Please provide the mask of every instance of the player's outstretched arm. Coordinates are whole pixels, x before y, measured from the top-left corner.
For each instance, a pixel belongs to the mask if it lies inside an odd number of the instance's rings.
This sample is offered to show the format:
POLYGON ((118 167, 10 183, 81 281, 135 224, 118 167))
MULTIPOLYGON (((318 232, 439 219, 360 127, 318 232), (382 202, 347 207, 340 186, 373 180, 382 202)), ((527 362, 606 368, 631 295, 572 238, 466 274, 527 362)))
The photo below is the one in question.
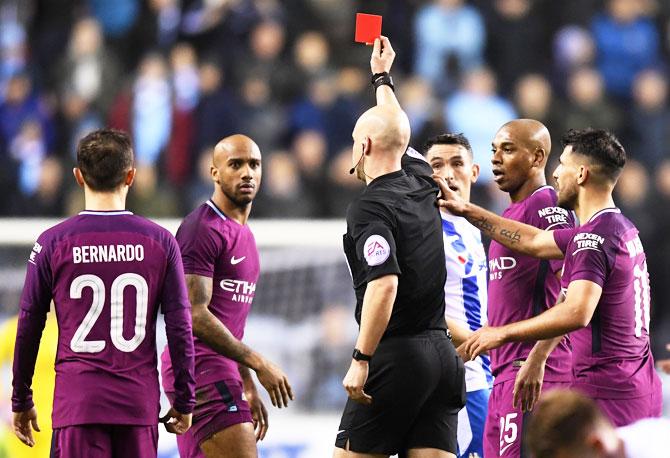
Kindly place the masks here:
POLYGON ((587 326, 591 319, 602 294, 602 287, 596 283, 586 280, 575 280, 570 283, 566 295, 565 301, 532 318, 500 327, 484 327, 474 333, 459 349, 459 353, 468 355, 471 360, 482 353, 512 341, 525 341, 542 340, 561 336, 577 329, 587 326))
MULTIPOLYGON (((383 276, 371 281, 367 285, 363 301, 359 334, 355 348, 365 355, 373 355, 388 325, 391 315, 397 291, 398 283, 398 276, 393 274, 383 276)), ((352 400, 365 404, 371 404, 373 399, 363 391, 368 375, 368 361, 352 360, 351 365, 343 381, 343 386, 352 400)))
POLYGON ((529 256, 544 259, 563 259, 564 255, 554 240, 551 231, 542 230, 532 226, 504 218, 464 200, 449 188, 444 178, 433 174, 433 178, 437 183, 441 192, 441 197, 438 201, 438 205, 455 215, 463 216, 485 234, 510 249, 529 256))
POLYGON ((213 284, 212 278, 194 274, 186 274, 186 280, 191 307, 193 334, 204 342, 218 353, 250 368, 255 371, 260 382, 268 392, 274 407, 287 407, 289 401, 294 399, 293 393, 286 376, 281 369, 258 353, 237 339, 222 322, 211 313, 208 308, 212 296, 213 284))
POLYGON ((256 441, 261 441, 265 438, 269 425, 267 409, 258 393, 257 389, 250 372, 249 368, 241 364, 238 365, 239 372, 242 378, 245 397, 250 407, 251 412, 256 436, 256 441))
MULTIPOLYGON (((370 62, 372 75, 383 73, 389 73, 396 55, 387 37, 383 36, 374 40, 373 49, 370 62)), ((375 91, 377 106, 387 106, 401 111, 401 107, 391 87, 387 85, 381 85, 375 91)))

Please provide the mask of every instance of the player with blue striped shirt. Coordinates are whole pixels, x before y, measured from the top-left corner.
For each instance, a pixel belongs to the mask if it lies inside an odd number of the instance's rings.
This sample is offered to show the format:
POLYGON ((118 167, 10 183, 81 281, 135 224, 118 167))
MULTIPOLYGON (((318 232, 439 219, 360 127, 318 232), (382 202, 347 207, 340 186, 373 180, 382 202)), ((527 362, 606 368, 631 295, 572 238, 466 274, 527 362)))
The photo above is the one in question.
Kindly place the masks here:
MULTIPOLYGON (((479 230, 462 217, 442 212, 442 223, 447 274, 445 285, 446 315, 447 323, 455 344, 459 345, 473 332, 487 323, 487 261, 479 230)), ((488 401, 493 381, 489 357, 485 355, 465 363, 467 399, 466 405, 459 414, 458 429, 459 456, 467 458, 483 457, 483 437, 488 401)), ((461 134, 443 134, 429 140, 424 149, 426 157, 434 172, 444 178, 450 187, 465 199, 469 201, 472 184, 476 182, 479 174, 479 166, 473 163, 473 155, 468 139, 461 134)))

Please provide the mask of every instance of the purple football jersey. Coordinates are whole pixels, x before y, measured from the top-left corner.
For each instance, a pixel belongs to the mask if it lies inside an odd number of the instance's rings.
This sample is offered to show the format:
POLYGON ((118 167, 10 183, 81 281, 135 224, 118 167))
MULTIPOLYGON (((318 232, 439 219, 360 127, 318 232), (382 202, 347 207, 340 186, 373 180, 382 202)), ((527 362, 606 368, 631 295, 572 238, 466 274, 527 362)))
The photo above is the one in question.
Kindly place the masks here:
MULTIPOLYGON (((555 274, 561 270, 562 261, 545 261, 519 254, 492 240, 489 250, 488 322, 492 326, 499 326, 527 319, 539 314, 555 304, 561 286, 555 274)), ((556 193, 551 186, 543 186, 522 201, 511 204, 503 213, 504 217, 547 230, 574 227, 574 217, 572 213, 558 207, 556 193)), ((491 351, 492 369, 496 384, 516 377, 519 362, 526 359, 535 342, 511 342, 491 351)), ((547 360, 544 381, 562 382, 571 380, 571 357, 569 341, 566 337, 553 351, 547 360)))
MULTIPOLYGON (((185 218, 179 228, 176 237, 181 250, 185 273, 205 276, 213 279, 213 289, 209 309, 239 341, 243 338, 246 321, 254 296, 260 269, 258 252, 253 234, 247 225, 243 225, 228 217, 210 200, 196 209, 185 218)), ((193 339, 195 344, 195 378, 197 388, 222 380, 241 380, 238 368, 238 363, 219 354, 197 337, 193 339)), ((173 377, 167 348, 162 355, 164 385, 169 392, 173 377)))
POLYGON ((645 395, 660 389, 660 382, 655 370, 649 342, 650 292, 645 254, 636 227, 615 208, 608 208, 597 213, 586 223, 576 229, 555 231, 554 238, 558 246, 566 255, 561 287, 566 291, 571 281, 588 280, 602 286, 602 294, 593 317, 589 325, 570 334, 573 352, 574 386, 595 398, 621 399, 645 395))
POLYGON ((14 410, 30 408, 30 382, 34 365, 33 351, 39 344, 40 322, 46 316, 53 298, 59 331, 53 414, 53 428, 82 424, 156 425, 159 413, 159 390, 155 333, 159 304, 165 316, 182 316, 185 320, 171 321, 172 337, 181 342, 177 347, 184 353, 178 358, 180 385, 185 381, 188 393, 181 392, 179 411, 191 412, 194 402, 193 369, 193 348, 188 311, 188 299, 178 245, 170 232, 153 223, 126 211, 85 211, 42 233, 31 252, 20 305, 21 311, 14 365, 14 410), (31 341, 35 332, 37 343, 31 341))

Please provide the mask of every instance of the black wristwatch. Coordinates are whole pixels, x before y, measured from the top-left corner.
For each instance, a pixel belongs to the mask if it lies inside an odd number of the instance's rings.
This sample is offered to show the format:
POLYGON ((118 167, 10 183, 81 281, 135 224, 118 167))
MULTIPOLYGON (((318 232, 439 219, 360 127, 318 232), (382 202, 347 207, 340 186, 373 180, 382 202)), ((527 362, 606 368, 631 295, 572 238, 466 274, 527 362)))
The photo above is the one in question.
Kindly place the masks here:
POLYGON ((372 357, 371 355, 367 355, 363 353, 359 350, 355 348, 353 351, 352 358, 357 361, 364 361, 368 362, 370 361, 372 357))
POLYGON ((391 77, 388 72, 382 72, 380 73, 376 73, 372 75, 371 79, 371 83, 372 83, 376 92, 377 87, 384 85, 388 85, 394 92, 394 86, 393 81, 391 77))

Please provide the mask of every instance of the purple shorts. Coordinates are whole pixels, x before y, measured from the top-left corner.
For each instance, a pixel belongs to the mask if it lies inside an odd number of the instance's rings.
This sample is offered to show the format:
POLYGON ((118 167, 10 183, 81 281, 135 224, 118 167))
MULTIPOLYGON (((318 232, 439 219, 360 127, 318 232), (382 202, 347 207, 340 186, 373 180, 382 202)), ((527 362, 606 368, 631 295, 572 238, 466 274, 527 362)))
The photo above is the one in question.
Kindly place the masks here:
POLYGON ((57 428, 53 430, 50 458, 73 458, 77 457, 96 458, 118 458, 122 457, 157 458, 158 432, 157 425, 148 426, 87 424, 57 428))
MULTIPOLYGON (((511 379, 494 385, 489 400, 484 436, 484 454, 485 458, 502 457, 521 457, 524 414, 519 407, 513 408, 513 394, 515 379, 511 379)), ((571 382, 543 382, 542 392, 558 388, 566 389, 571 387, 571 382)))
MULTIPOLYGON (((243 387, 240 380, 222 380, 196 389, 196 403, 193 413, 193 420, 191 428, 185 434, 176 436, 178 447, 181 458, 203 458, 204 454, 200 450, 199 445, 217 432, 234 425, 253 421, 249 406, 243 395, 243 387)), ((171 392, 167 393, 169 401, 173 402, 175 395, 171 392)))
POLYGON ((645 418, 658 417, 662 416, 662 393, 658 390, 646 395, 632 398, 620 399, 614 399, 594 398, 597 404, 610 420, 616 427, 625 426, 637 421, 645 418))

